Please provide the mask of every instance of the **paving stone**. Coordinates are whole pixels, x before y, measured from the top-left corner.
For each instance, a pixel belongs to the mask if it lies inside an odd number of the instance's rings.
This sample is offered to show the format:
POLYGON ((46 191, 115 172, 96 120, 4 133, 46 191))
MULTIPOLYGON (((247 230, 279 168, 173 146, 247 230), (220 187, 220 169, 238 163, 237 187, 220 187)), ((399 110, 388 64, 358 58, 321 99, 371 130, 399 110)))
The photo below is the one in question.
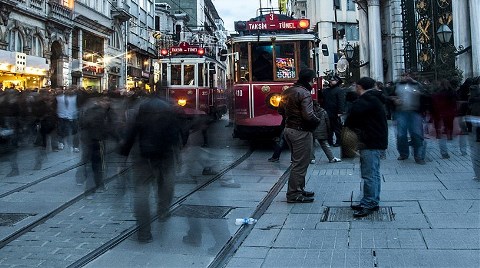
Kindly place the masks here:
POLYGON ((280 231, 280 229, 272 229, 268 230, 256 229, 256 228, 252 230, 252 231, 245 241, 244 241, 242 245, 244 246, 259 247, 271 247, 274 243, 274 242, 277 238, 278 234, 280 231))
POLYGON ((262 265, 264 261, 264 259, 262 258, 247 258, 233 257, 225 267, 229 268, 242 267, 242 268, 247 267, 252 268, 259 267, 257 268, 263 267, 262 265))
POLYGON ((458 267, 480 267, 480 251, 476 250, 423 250, 419 249, 413 250, 404 249, 400 250, 396 249, 378 249, 376 252, 376 256, 378 267, 412 268, 413 267, 443 267, 447 268, 458 267))
POLYGON ((300 230, 282 229, 279 234, 274 244, 274 248, 295 248, 299 249, 303 248, 330 249, 340 249, 347 248, 348 238, 348 230, 300 230))
POLYGON ((387 229, 356 229, 350 231, 349 236, 349 248, 369 248, 373 249, 384 248, 417 248, 426 249, 426 246, 424 242, 421 234, 419 230, 403 230, 393 229, 395 230, 387 229))
POLYGON ((474 205, 480 206, 479 202, 472 200, 438 200, 436 201, 419 201, 420 206, 425 213, 449 213, 447 212, 454 213, 466 213, 470 211, 474 205))
POLYGON ((403 213, 401 214, 396 214, 394 221, 386 222, 364 221, 351 221, 351 229, 421 229, 430 228, 430 226, 423 214, 409 214, 403 213))
POLYGON ((480 250, 480 240, 479 233, 478 229, 421 229, 423 235, 429 249, 454 249, 458 250, 465 249, 471 249, 480 250))
POLYGON ((270 249, 269 247, 256 247, 246 246, 242 246, 235 252, 234 257, 237 258, 253 258, 251 259, 259 258, 264 259, 267 255, 270 249))
POLYGON ((383 175, 384 181, 388 183, 391 182, 437 182, 439 181, 438 177, 434 174, 432 172, 432 174, 412 175, 406 176, 403 174, 389 174, 383 175))
POLYGON ((399 191, 420 190, 428 190, 441 189, 445 189, 445 187, 442 183, 437 180, 436 182, 432 181, 433 182, 414 182, 408 181, 410 182, 386 182, 381 184, 382 191, 399 191))
POLYGON ((282 249, 272 248, 261 267, 303 267, 307 268, 316 267, 373 267, 373 258, 370 250, 359 249, 346 250, 348 249, 320 249, 322 250, 314 249, 282 249))
POLYGON ((426 213, 426 216, 432 227, 433 228, 442 228, 446 229, 451 228, 464 228, 462 229, 475 228, 480 229, 480 218, 479 214, 475 213, 426 213))
POLYGON ((386 190, 381 192, 381 201, 407 201, 428 200, 442 200, 446 199, 439 193, 447 190, 386 190))
POLYGON ((287 218, 288 214, 284 213, 284 214, 279 213, 275 213, 273 214, 265 214, 261 216, 261 217, 255 225, 255 228, 262 229, 282 228, 287 218))
POLYGON ((474 193, 469 189, 464 189, 460 190, 439 190, 442 195, 443 197, 444 195, 444 199, 451 200, 469 200, 480 199, 480 197, 474 193))
POLYGON ((320 221, 323 215, 324 214, 290 214, 288 218, 286 220, 284 225, 284 229, 315 229, 316 226, 320 221))

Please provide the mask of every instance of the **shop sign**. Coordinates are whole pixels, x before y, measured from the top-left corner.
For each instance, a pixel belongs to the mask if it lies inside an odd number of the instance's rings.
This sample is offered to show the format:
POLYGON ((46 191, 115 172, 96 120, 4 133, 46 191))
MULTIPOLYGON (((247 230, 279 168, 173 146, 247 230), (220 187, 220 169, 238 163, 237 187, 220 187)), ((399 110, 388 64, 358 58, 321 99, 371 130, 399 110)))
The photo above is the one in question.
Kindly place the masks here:
POLYGON ((150 77, 150 73, 145 71, 142 71, 142 77, 145 78, 149 78, 150 77))
POLYGON ((134 77, 142 77, 142 70, 138 68, 132 67, 128 67, 127 71, 127 75, 134 77))
POLYGON ((15 73, 23 73, 25 72, 26 64, 26 54, 24 53, 15 53, 15 73))

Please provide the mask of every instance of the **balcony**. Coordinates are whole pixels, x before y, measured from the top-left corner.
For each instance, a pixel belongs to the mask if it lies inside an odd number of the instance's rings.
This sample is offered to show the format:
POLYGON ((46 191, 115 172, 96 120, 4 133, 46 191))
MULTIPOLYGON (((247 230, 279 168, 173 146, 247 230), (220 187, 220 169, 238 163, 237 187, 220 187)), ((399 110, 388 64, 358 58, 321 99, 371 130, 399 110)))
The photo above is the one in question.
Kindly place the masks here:
POLYGON ((51 0, 48 3, 49 7, 48 14, 48 19, 55 22, 65 26, 72 27, 73 23, 72 20, 73 10, 68 7, 58 3, 57 1, 51 0))
POLYGON ((129 19, 133 17, 129 12, 130 8, 130 6, 122 1, 113 1, 112 4, 111 13, 112 17, 120 22, 124 22, 129 20, 129 19))

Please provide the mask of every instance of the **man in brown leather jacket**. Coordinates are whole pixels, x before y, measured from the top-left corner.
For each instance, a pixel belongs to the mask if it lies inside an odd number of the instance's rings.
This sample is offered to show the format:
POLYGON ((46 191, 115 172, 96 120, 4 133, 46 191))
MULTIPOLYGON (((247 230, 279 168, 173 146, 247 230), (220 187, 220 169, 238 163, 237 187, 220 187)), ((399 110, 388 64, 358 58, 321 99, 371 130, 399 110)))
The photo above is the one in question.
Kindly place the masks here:
POLYGON ((310 91, 312 90, 313 80, 315 77, 315 72, 310 69, 304 69, 300 71, 298 81, 291 87, 285 90, 282 94, 282 102, 279 108, 279 113, 285 116, 285 128, 284 133, 285 139, 291 150, 292 168, 290 174, 286 196, 289 203, 305 203, 314 201, 314 192, 305 191, 305 178, 310 161, 311 151, 313 147, 313 139, 312 132, 321 120, 315 116, 313 108, 313 102, 310 91))

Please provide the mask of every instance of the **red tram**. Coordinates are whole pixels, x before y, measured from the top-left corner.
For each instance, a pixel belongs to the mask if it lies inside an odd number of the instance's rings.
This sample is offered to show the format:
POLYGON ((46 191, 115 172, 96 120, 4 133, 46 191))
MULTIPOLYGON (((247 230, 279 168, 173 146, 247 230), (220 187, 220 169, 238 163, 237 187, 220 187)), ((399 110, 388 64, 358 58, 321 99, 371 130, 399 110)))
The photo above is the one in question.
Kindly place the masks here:
POLYGON ((224 115, 227 111, 227 106, 225 90, 226 90, 226 65, 222 62, 217 60, 215 55, 209 55, 205 48, 195 45, 191 45, 186 42, 182 42, 177 46, 171 47, 160 51, 162 57, 159 61, 161 80, 160 90, 164 92, 165 97, 182 108, 187 116, 209 115, 217 119, 224 115))
MULTIPOLYGON (((281 92, 292 85, 298 78, 299 71, 304 68, 311 68, 318 74, 316 68, 318 60, 318 48, 320 41, 315 33, 308 31, 310 24, 309 19, 294 19, 285 15, 268 13, 247 21, 235 21, 235 28, 239 35, 230 39, 231 50, 229 54, 232 59, 229 66, 232 82, 234 125, 234 131, 233 136, 243 139, 270 138, 280 134, 282 117, 277 113, 277 108, 281 100, 281 92)), ((315 97, 322 84, 319 74, 311 94, 315 97)))

